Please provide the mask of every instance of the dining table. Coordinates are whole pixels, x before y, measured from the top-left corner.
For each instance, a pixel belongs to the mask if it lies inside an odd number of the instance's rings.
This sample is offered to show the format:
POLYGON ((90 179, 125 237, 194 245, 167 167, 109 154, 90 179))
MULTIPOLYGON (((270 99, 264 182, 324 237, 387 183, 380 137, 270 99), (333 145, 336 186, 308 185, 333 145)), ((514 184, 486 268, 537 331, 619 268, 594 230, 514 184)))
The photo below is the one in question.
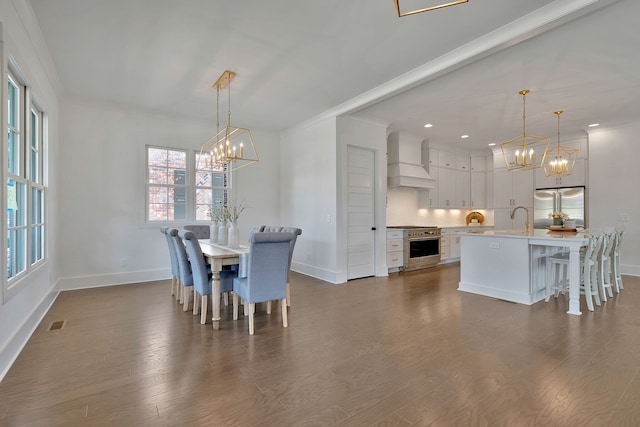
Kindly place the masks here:
POLYGON ((220 322, 221 318, 220 313, 220 294, 221 290, 220 277, 220 272, 224 266, 233 265, 239 265, 240 271, 243 267, 243 261, 246 257, 249 251, 249 246, 241 245, 237 248, 232 248, 214 243, 206 239, 203 239, 199 241, 203 253, 211 267, 212 275, 212 321, 214 330, 218 330, 220 326, 220 322))

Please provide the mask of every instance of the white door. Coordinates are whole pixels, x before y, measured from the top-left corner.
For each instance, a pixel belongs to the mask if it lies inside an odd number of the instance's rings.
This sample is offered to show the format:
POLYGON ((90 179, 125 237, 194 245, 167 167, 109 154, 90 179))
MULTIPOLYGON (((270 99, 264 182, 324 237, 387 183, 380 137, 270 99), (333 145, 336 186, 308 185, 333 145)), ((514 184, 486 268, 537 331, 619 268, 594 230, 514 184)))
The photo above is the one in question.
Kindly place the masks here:
POLYGON ((374 165, 374 152, 370 150, 348 146, 347 179, 347 195, 348 214, 347 225, 348 235, 347 239, 348 253, 347 279, 352 279, 371 276, 375 275, 374 187, 375 170, 374 165))

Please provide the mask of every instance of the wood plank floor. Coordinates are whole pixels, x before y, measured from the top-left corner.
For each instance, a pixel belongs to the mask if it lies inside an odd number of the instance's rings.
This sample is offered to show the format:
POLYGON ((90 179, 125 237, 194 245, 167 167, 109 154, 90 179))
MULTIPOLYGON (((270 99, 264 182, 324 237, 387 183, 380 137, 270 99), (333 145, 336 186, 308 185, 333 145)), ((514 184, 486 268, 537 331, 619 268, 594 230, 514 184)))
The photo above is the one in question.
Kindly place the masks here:
POLYGON ((261 306, 256 315, 256 336, 248 336, 246 318, 233 322, 231 307, 223 308, 222 329, 216 332, 180 307, 169 294, 169 281, 76 291, 62 292, 0 386, 0 426, 411 426, 637 426, 640 422, 640 278, 624 276, 625 290, 592 313, 585 311, 581 317, 567 315, 567 297, 525 306, 456 291, 460 266, 456 264, 425 270, 333 285, 293 273, 289 328, 282 329, 279 307, 268 317, 261 306), (54 321, 65 321, 63 329, 48 331, 54 321))

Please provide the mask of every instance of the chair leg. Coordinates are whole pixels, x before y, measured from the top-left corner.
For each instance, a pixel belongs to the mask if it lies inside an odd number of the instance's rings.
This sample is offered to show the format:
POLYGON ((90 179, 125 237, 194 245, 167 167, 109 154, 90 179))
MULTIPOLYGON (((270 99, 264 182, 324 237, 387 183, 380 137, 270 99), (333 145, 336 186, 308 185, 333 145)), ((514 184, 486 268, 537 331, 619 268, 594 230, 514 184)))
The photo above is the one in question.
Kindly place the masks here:
POLYGON ((249 333, 250 335, 254 335, 254 317, 255 303, 250 303, 249 306, 249 333))
POLYGON ((184 288, 182 283, 179 279, 178 281, 178 287, 176 293, 176 300, 178 300, 179 304, 183 304, 184 301, 183 300, 184 294, 183 296, 184 288))
POLYGON ((287 300, 286 298, 281 300, 281 305, 282 317, 283 327, 286 328, 288 327, 288 323, 287 304, 287 300))
POLYGON ((289 281, 288 283, 287 281, 286 288, 286 298, 287 306, 290 307, 291 303, 290 285, 289 281))
POLYGON ((177 278, 174 276, 172 276, 171 289, 171 294, 172 296, 176 294, 175 293, 177 286, 177 278))
POLYGON ((224 306, 227 307, 229 304, 229 292, 224 292, 223 295, 224 302, 224 306))
MULTIPOLYGON (((248 316, 249 314, 249 304, 244 300, 243 299, 243 304, 244 316, 248 316)), ((253 304, 253 307, 255 307, 255 304, 253 304)), ((253 310, 252 311, 253 313, 253 310)))
POLYGON ((184 286, 183 289, 183 302, 184 300, 183 307, 183 311, 188 311, 190 303, 190 293, 192 286, 184 286))
POLYGON ((237 320, 238 318, 238 302, 239 304, 238 298, 239 300, 238 294, 234 293, 233 294, 233 320, 237 320))
POLYGON ((208 308, 208 296, 206 295, 202 295, 201 312, 200 323, 205 325, 206 321, 207 314, 208 308))
POLYGON ((271 315, 272 308, 271 301, 267 301, 267 305, 266 310, 267 314, 271 315))
POLYGON ((199 314, 199 305, 200 301, 199 297, 200 295, 194 289, 193 308, 193 314, 194 316, 199 314))

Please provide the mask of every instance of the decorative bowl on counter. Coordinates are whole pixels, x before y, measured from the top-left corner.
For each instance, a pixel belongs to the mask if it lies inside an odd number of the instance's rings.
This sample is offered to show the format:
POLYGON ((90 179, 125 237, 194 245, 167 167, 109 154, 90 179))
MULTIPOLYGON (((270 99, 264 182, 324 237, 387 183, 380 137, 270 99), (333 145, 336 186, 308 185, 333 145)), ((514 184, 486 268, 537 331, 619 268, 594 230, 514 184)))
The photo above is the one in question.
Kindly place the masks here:
POLYGON ((466 217, 466 223, 469 224, 482 224, 484 220, 484 217, 482 213, 475 211, 470 212, 466 217))

